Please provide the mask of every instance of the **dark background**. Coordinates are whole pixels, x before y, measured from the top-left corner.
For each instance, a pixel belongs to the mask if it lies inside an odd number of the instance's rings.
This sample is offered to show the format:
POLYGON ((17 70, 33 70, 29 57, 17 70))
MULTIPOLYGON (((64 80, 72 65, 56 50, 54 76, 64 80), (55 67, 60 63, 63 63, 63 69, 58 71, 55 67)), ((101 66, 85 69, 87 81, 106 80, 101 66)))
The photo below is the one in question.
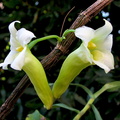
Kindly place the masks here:
MULTIPOLYGON (((64 30, 69 28, 80 12, 84 10, 96 1, 94 0, 4 0, 0 2, 3 3, 4 8, 0 8, 0 62, 3 62, 4 59, 9 52, 9 35, 8 26, 12 21, 17 20, 21 21, 21 24, 16 24, 17 29, 23 27, 33 32, 36 36, 38 38, 45 36, 54 34, 59 36, 61 29, 63 20, 70 9, 75 6, 75 8, 68 16, 65 22, 64 26, 64 30)), ((90 89, 93 93, 100 89, 104 84, 113 81, 120 81, 120 53, 119 55, 120 49, 120 0, 116 0, 108 6, 104 8, 101 12, 90 21, 87 25, 95 29, 102 26, 104 24, 103 19, 104 18, 108 20, 112 23, 113 27, 113 31, 114 39, 112 52, 114 56, 115 62, 115 69, 111 71, 107 74, 100 68, 96 66, 89 67, 82 71, 80 75, 75 78, 74 83, 79 83, 84 85, 90 89)), ((42 104, 35 92, 31 84, 25 91, 21 98, 19 98, 13 110, 6 119, 9 120, 24 120, 28 114, 33 112, 37 109, 45 116, 50 120, 72 120, 75 115, 75 113, 65 109, 61 108, 54 108, 51 110, 47 111, 44 109, 42 104)), ((104 120, 120 120, 120 91, 118 90, 114 92, 105 92, 95 100, 94 104, 98 109, 103 119, 104 120)), ((5 71, 0 68, 0 106, 3 103, 13 90, 20 80, 25 73, 23 71, 19 72, 9 68, 9 70, 5 71)), ((70 86, 66 93, 63 95, 59 101, 56 101, 56 103, 61 102, 79 110, 83 108, 89 97, 81 88, 70 86)), ((56 44, 56 40, 49 40, 40 43, 35 46, 32 50, 33 54, 40 60, 45 56, 53 49, 56 44)), ((47 76, 50 83, 54 82, 59 72, 60 67, 64 59, 63 57, 59 62, 53 69, 47 72, 47 76)), ((94 114, 91 108, 82 118, 81 120, 95 120, 94 114)), ((80 41, 71 46, 71 51, 77 47, 80 41)))

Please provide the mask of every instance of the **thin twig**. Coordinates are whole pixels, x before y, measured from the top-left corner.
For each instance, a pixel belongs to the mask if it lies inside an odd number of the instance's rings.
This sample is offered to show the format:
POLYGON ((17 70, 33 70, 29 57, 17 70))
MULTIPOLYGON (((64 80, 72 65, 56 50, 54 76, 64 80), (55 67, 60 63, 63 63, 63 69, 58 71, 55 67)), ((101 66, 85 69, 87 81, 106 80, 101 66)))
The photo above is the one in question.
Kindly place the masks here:
POLYGON ((73 8, 69 10, 64 19, 62 25, 60 33, 60 37, 62 35, 63 29, 66 19, 70 13, 75 7, 75 5, 73 8))
MULTIPOLYGON (((68 52, 70 47, 75 40, 75 37, 73 33, 71 33, 67 35, 65 40, 64 40, 60 43, 58 43, 54 49, 41 61, 45 70, 51 69, 59 60, 60 57, 68 52)), ((3 104, 0 108, 0 120, 4 120, 7 115, 11 112, 14 106, 14 105, 18 99, 23 93, 26 87, 27 88, 29 86, 30 82, 27 76, 25 75, 18 84, 14 90, 11 94, 3 104)), ((96 2, 86 9, 86 10, 79 14, 79 15, 70 28, 70 29, 74 29, 81 26, 86 24, 88 22, 95 16, 105 7, 110 4, 113 0, 97 0, 96 2)))

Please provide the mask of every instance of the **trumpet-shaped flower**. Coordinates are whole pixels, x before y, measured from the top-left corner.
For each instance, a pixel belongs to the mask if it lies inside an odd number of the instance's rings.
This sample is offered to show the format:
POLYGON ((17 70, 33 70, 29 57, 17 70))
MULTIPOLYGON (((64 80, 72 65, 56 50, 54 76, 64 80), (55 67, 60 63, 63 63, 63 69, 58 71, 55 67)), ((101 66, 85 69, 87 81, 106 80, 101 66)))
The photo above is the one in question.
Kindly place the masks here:
POLYGON ((95 30, 89 27, 84 26, 76 29, 75 32, 75 36, 81 39, 82 41, 82 45, 80 46, 84 46, 84 50, 83 50, 87 55, 88 56, 89 56, 87 60, 91 63, 93 63, 97 65, 103 69, 104 69, 106 73, 110 71, 112 69, 114 69, 114 61, 113 56, 111 52, 111 50, 113 43, 113 38, 112 34, 110 34, 113 28, 112 27, 111 23, 106 20, 103 21, 105 21, 105 25, 95 30))
POLYGON ((27 50, 26 48, 27 44, 31 41, 31 39, 35 37, 35 35, 31 32, 27 30, 24 28, 22 28, 17 31, 15 27, 14 28, 14 24, 17 22, 20 23, 20 21, 16 21, 12 22, 9 26, 10 38, 10 46, 11 44, 10 50, 11 50, 6 58, 3 63, 0 64, 0 67, 4 68, 2 69, 7 69, 8 64, 11 64, 11 67, 16 70, 21 70, 24 64, 25 60, 26 50, 27 50))
POLYGON ((35 35, 31 32, 25 29, 26 28, 21 28, 21 29, 17 31, 14 26, 14 25, 16 22, 21 23, 18 21, 14 21, 9 25, 10 37, 10 42, 11 48, 10 46, 11 51, 10 52, 6 58, 3 63, 0 64, 0 67, 3 67, 3 69, 7 69, 8 64, 11 64, 11 67, 16 70, 20 70, 23 69, 26 73, 30 79, 39 97, 44 104, 47 109, 50 109, 53 103, 53 95, 50 87, 48 83, 44 69, 42 65, 38 59, 33 55, 27 45, 35 35))
POLYGON ((68 55, 68 56, 63 63, 59 74, 57 79, 54 84, 52 89, 54 97, 57 99, 58 98, 65 92, 69 85, 80 72, 87 67, 91 65, 97 65, 103 69, 104 69, 106 73, 110 71, 110 70, 114 68, 114 64, 113 55, 111 54, 112 40, 112 35, 110 34, 112 30, 112 26, 109 22, 105 20, 105 25, 95 30, 91 28, 84 26, 76 29, 75 32, 76 37, 80 38, 82 40, 82 44, 74 51, 68 55))

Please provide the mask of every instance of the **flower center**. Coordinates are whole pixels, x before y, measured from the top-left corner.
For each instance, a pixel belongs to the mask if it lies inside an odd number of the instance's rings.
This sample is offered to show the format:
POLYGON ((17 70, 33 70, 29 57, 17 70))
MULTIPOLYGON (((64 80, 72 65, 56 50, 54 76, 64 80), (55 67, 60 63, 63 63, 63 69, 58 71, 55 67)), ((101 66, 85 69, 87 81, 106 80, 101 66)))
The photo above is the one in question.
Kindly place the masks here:
POLYGON ((94 61, 95 60, 99 60, 103 58, 103 53, 98 50, 94 50, 92 53, 94 61))
POLYGON ((20 47, 18 47, 17 46, 16 51, 20 52, 24 49, 21 45, 20 47))
POLYGON ((96 48, 96 44, 90 41, 88 44, 88 49, 95 49, 96 48))

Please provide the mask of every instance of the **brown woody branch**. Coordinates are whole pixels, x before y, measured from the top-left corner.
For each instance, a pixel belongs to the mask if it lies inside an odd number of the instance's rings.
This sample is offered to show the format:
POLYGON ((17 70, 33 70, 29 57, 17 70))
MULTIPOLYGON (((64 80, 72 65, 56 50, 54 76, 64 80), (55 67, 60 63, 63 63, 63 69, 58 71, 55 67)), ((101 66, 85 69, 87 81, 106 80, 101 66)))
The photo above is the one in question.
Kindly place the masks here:
MULTIPOLYGON (((70 47, 75 40, 75 37, 73 33, 71 33, 67 35, 65 41, 64 39, 61 43, 57 44, 55 48, 41 61, 45 70, 51 69, 59 60, 60 57, 68 52, 70 47)), ((4 120, 7 115, 11 112, 14 106, 14 105, 18 99, 23 93, 26 88, 31 84, 27 76, 25 75, 18 84, 14 90, 11 94, 3 104, 0 108, 0 120, 4 120)), ((70 29, 74 29, 81 26, 86 24, 88 22, 95 16, 105 7, 110 4, 113 0, 97 0, 96 2, 86 9, 86 10, 79 14, 77 18, 71 26, 70 29)))

